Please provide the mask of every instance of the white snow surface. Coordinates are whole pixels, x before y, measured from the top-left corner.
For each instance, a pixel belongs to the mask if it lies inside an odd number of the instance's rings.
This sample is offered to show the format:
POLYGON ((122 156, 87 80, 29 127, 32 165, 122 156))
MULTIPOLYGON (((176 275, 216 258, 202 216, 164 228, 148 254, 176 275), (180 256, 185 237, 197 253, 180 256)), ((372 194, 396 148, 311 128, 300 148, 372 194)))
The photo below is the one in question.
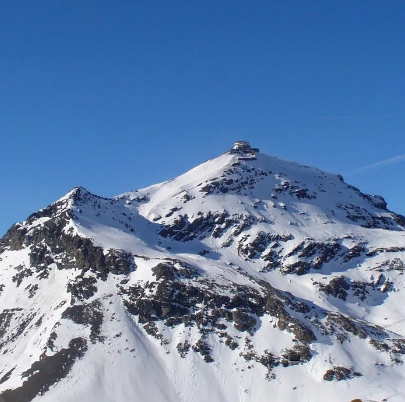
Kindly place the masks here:
MULTIPOLYGON (((388 352, 374 348, 369 341, 350 334, 345 342, 316 333, 317 339, 309 345, 312 355, 310 362, 286 367, 279 365, 272 370, 273 378, 266 378, 267 370, 260 362, 246 360, 240 355, 246 352, 246 338, 259 355, 267 351, 277 354, 297 344, 291 333, 279 329, 276 318, 264 313, 253 334, 236 330, 233 324, 224 321, 228 334, 237 340, 238 347, 233 351, 214 332, 207 335, 214 362, 208 363, 192 349, 182 358, 176 346, 187 339, 195 343, 201 336, 196 326, 187 327, 183 324, 171 327, 158 320, 155 324, 164 338, 158 339, 148 334, 139 319, 127 310, 120 289, 121 284, 145 286, 155 280, 152 269, 162 261, 177 260, 197 268, 204 279, 217 284, 219 294, 229 295, 229 285, 247 286, 261 293, 260 280, 318 309, 335 312, 386 328, 391 339, 402 339, 405 332, 405 283, 402 269, 389 269, 389 264, 405 262, 405 230, 395 214, 381 207, 382 198, 374 196, 364 197, 361 192, 346 184, 339 176, 259 153, 256 160, 238 161, 238 155, 226 153, 170 181, 108 199, 96 196, 81 188, 75 189, 56 202, 52 218, 42 216, 17 224, 30 236, 66 211, 71 213, 64 229, 64 233, 89 239, 107 255, 110 250, 122 250, 133 256, 134 268, 124 275, 110 273, 105 280, 98 280, 96 293, 82 303, 99 300, 104 317, 101 330, 104 342, 88 342, 88 349, 82 358, 76 361, 67 375, 33 400, 40 402, 64 402, 71 401, 104 402, 150 401, 159 402, 202 402, 207 400, 226 402, 266 402, 270 400, 284 402, 349 402, 356 398, 366 401, 405 401, 405 372, 402 364, 394 361, 388 352), (312 268, 304 274, 284 273, 279 269, 266 269, 267 263, 263 258, 247 258, 240 249, 261 232, 290 236, 290 240, 282 242, 280 256, 286 265, 299 261, 297 254, 288 255, 305 240, 321 244, 336 241, 347 251, 360 244, 366 248, 359 255, 346 261, 343 256, 324 263, 319 270, 312 268), (190 240, 176 240, 158 233, 181 219, 189 225, 202 216, 222 214, 239 220, 254 219, 237 235, 233 226, 225 227, 217 238, 203 231, 190 240), (350 291, 346 300, 322 292, 319 286, 342 275, 352 282, 365 282, 374 285, 363 301, 350 291), (334 366, 352 368, 363 375, 344 381, 324 381, 323 374, 334 366), (348 218, 349 211, 367 218, 370 225, 361 218, 357 221, 348 218), (296 197, 303 189, 305 197, 296 197), (381 284, 377 284, 377 277, 381 274, 381 284), (384 284, 389 291, 381 291, 384 284)), ((27 244, 17 251, 6 245, 0 256, 1 309, 18 309, 10 322, 0 321, 1 348, 0 378, 14 368, 9 378, 0 384, 0 402, 2 391, 19 387, 26 381, 23 375, 43 353, 50 356, 67 346, 74 337, 89 337, 90 327, 61 318, 62 312, 70 305, 71 297, 67 287, 81 272, 73 260, 70 269, 59 269, 55 263, 49 266, 49 277, 40 279, 33 267, 34 275, 23 277, 18 287, 14 278, 22 267, 31 268, 31 245, 27 244), (22 332, 18 334, 18 326, 27 314, 34 316, 22 332), (54 330, 58 332, 53 351, 46 343, 54 330)), ((274 242, 269 241, 262 255, 271 250, 274 242)))

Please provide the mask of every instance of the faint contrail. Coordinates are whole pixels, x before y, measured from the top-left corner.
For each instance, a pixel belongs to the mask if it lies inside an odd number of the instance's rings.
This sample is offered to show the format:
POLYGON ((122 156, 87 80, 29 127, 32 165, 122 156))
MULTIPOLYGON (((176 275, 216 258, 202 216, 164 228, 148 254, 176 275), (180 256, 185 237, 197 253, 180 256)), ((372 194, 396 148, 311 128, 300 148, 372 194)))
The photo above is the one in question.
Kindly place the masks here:
POLYGON ((326 120, 345 119, 365 118, 384 117, 400 117, 405 116, 405 114, 401 113, 402 114, 380 114, 360 115, 351 115, 331 116, 323 116, 316 118, 319 120, 326 120))
POLYGON ((400 162, 405 161, 405 154, 401 154, 403 155, 396 156, 379 162, 361 167, 354 170, 346 174, 352 174, 361 172, 367 170, 386 165, 388 165, 400 162))

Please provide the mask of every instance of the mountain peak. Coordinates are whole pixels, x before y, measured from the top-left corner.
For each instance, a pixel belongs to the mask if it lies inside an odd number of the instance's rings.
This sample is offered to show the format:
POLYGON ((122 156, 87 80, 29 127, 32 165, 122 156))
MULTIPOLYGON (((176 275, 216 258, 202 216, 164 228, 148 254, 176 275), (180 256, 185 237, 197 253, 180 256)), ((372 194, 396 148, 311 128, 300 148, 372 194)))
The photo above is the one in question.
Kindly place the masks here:
POLYGON ((89 194, 91 194, 88 190, 81 186, 76 186, 65 195, 56 202, 58 202, 67 200, 71 200, 74 202, 80 198, 89 194))
POLYGON ((323 224, 350 223, 369 228, 382 228, 390 230, 404 230, 405 221, 402 217, 387 210, 383 197, 364 194, 358 189, 344 182, 342 176, 324 172, 318 169, 259 153, 257 148, 252 148, 246 141, 237 141, 230 151, 200 165, 174 179, 152 187, 137 191, 137 199, 143 198, 143 202, 139 209, 141 215, 154 222, 167 222, 166 215, 172 219, 187 215, 189 221, 195 215, 195 211, 202 213, 225 210, 229 213, 238 213, 256 216, 263 220, 278 222, 283 226, 289 221, 289 225, 304 228, 314 224, 314 220, 306 218, 308 214, 323 216, 323 224))

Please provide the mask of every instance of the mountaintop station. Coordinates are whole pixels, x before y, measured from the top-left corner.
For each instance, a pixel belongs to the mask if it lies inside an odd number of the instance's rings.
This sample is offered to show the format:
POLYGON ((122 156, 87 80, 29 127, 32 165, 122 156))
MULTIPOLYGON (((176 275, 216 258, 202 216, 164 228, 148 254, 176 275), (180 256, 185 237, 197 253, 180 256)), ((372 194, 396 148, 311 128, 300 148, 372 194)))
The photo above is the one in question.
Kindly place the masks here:
POLYGON ((256 153, 260 151, 259 150, 258 148, 252 148, 249 143, 249 142, 241 140, 239 140, 234 143, 230 151, 229 152, 233 154, 237 154, 242 155, 238 158, 241 160, 256 159, 256 153))

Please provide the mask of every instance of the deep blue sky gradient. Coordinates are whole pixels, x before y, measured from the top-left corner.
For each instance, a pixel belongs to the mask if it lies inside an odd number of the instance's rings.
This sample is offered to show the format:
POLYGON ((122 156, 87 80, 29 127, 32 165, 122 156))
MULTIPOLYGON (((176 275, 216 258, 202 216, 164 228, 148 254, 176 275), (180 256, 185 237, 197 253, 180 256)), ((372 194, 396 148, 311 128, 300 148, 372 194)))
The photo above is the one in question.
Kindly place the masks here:
POLYGON ((343 174, 346 180, 366 192, 384 195, 392 210, 405 214, 404 160, 350 174, 353 170, 405 153, 405 2, 401 0, 256 1, 106 0, 22 0, 1 3, 0 12, 0 237, 13 222, 24 220, 32 212, 56 200, 78 184, 99 195, 110 196, 173 178, 196 165, 225 151, 238 139, 246 139, 266 153, 343 174))

